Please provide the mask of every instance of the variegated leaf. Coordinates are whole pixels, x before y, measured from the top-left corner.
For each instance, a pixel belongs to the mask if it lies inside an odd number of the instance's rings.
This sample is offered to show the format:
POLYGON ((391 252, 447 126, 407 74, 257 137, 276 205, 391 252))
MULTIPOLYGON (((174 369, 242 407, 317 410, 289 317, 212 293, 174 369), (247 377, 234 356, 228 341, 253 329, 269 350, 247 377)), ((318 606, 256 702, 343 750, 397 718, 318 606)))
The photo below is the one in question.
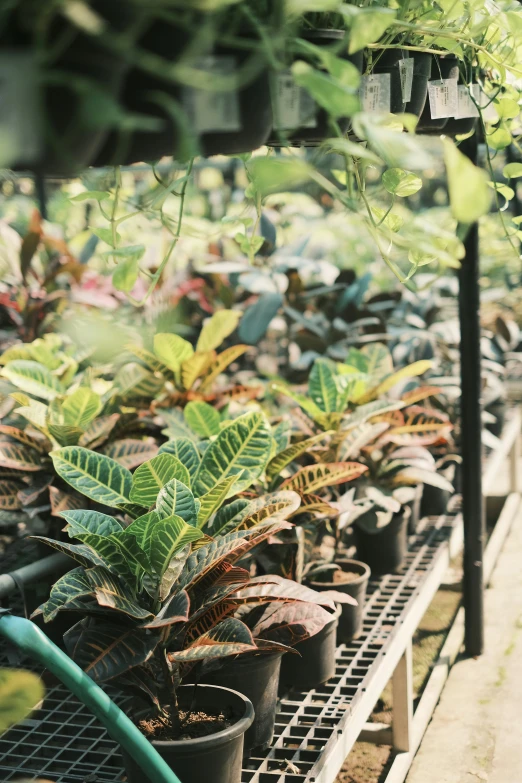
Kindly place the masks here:
POLYGON ((194 482, 195 495, 199 497, 210 491, 214 486, 224 479, 233 475, 242 474, 231 490, 235 494, 247 487, 262 474, 271 451, 271 434, 264 415, 256 412, 242 415, 222 430, 205 451, 194 482))
POLYGON ((1 374, 9 380, 18 388, 41 399, 48 400, 53 400, 58 396, 64 394, 65 390, 56 376, 44 365, 34 361, 28 360, 14 360, 4 367, 1 374))
POLYGON ((117 440, 105 447, 104 453, 124 467, 130 470, 139 466, 149 460, 154 458, 158 453, 158 447, 155 441, 151 437, 145 440, 130 438, 117 440))
POLYGON ((64 511, 79 509, 83 508, 85 504, 85 500, 79 495, 64 492, 58 488, 50 485, 49 490, 51 506, 51 515, 53 516, 60 517, 64 511))
MULTIPOLYGON (((165 485, 177 478, 185 483, 190 483, 190 477, 188 471, 176 457, 170 454, 162 453, 141 465, 136 471, 133 476, 130 498, 133 502, 138 503, 147 509, 156 502, 158 495, 165 485)), ((169 516, 172 512, 163 516, 169 516)))
POLYGON ((159 521, 160 517, 154 510, 137 518, 124 530, 125 536, 133 535, 136 538, 141 549, 147 552, 150 550, 150 542, 154 525, 159 521))
POLYGON ((188 544, 201 538, 203 534, 195 527, 187 524, 181 517, 174 515, 165 519, 160 519, 153 527, 149 554, 152 565, 157 575, 162 578, 176 553, 188 544))
POLYGON ((244 516, 244 512, 251 502, 243 498, 238 498, 225 506, 220 508, 217 512, 213 520, 207 525, 205 525, 205 532, 210 536, 214 537, 216 531, 224 529, 232 522, 232 529, 235 529, 236 525, 240 523, 244 516))
POLYGON ((116 610, 138 620, 148 620, 153 617, 152 613, 137 604, 133 595, 129 593, 128 589, 123 582, 104 568, 95 567, 85 571, 87 579, 95 593, 96 599, 99 605, 105 607, 116 610))
POLYGON ((194 496, 186 484, 176 479, 172 479, 160 491, 157 498, 156 511, 161 518, 166 518, 174 515, 179 517, 190 525, 196 525, 198 513, 196 507, 194 496))
POLYGON ((127 672, 134 667, 145 663, 153 654, 160 637, 160 631, 154 632, 146 629, 140 630, 134 626, 111 624, 97 624, 93 629, 83 628, 72 649, 68 649, 73 660, 97 683, 105 682, 127 672))
POLYGON ((332 619, 332 615, 320 605, 302 601, 292 602, 275 602, 267 606, 261 618, 255 625, 252 630, 253 636, 290 646, 292 646, 317 633, 332 619))
POLYGON ((35 449, 41 453, 44 453, 45 449, 43 444, 38 439, 32 437, 23 430, 9 425, 0 425, 0 436, 7 436, 7 439, 17 441, 30 448, 35 449))
POLYGON ((56 443, 61 446, 73 446, 78 444, 79 440, 83 433, 82 428, 61 424, 48 423, 47 427, 49 433, 56 443))
POLYGON ((192 346, 189 342, 178 335, 166 333, 161 333, 154 336, 154 353, 172 372, 177 373, 181 368, 182 363, 188 359, 194 354, 194 350, 192 346))
POLYGON ((162 434, 166 435, 169 439, 186 438, 193 441, 198 440, 194 433, 185 421, 182 411, 173 407, 172 409, 162 409, 160 413, 161 416, 167 424, 167 428, 162 430, 162 434))
POLYGON ((301 506, 294 512, 293 517, 299 516, 303 514, 310 514, 319 515, 322 517, 335 517, 339 515, 339 510, 319 496, 312 494, 303 494, 301 497, 301 506))
POLYGON ((309 450, 313 446, 325 438, 328 433, 322 433, 294 444, 285 449, 275 456, 269 463, 266 471, 267 477, 270 481, 281 474, 283 469, 302 454, 309 450))
POLYGON ((429 360, 420 360, 398 370, 394 372, 368 391, 364 396, 364 401, 368 401, 383 397, 390 390, 401 381, 422 375, 429 370, 433 366, 433 362, 429 360))
POLYGON ((137 345, 130 345, 126 347, 132 353, 141 361, 153 372, 165 373, 169 373, 168 367, 151 352, 137 345))
POLYGON ((202 401, 192 401, 186 404, 184 411, 185 420, 189 427, 200 437, 206 439, 218 434, 220 430, 220 416, 217 410, 207 403, 202 401))
POLYGON ((182 662, 195 661, 222 657, 257 650, 250 631, 244 623, 233 618, 228 618, 217 625, 208 632, 195 640, 190 646, 178 652, 169 653, 168 657, 170 661, 182 662))
POLYGON ((193 542, 182 549, 175 552, 168 564, 159 582, 159 597, 160 601, 164 601, 168 596, 179 577, 191 552, 191 548, 199 544, 202 539, 200 539, 196 542, 193 542))
POLYGON ((410 405, 425 400, 442 392, 443 391, 442 387, 434 386, 421 386, 404 393, 401 398, 405 405, 410 405))
POLYGON ((235 345, 220 353, 203 378, 198 391, 205 392, 211 389, 214 382, 225 369, 240 356, 248 350, 249 346, 245 345, 235 345))
POLYGON ((290 446, 292 428, 292 424, 290 418, 283 418, 272 431, 273 437, 276 443, 276 455, 278 455, 290 446))
POLYGON ((400 410, 405 405, 403 401, 392 402, 385 400, 376 400, 359 406, 351 413, 346 416, 343 421, 341 427, 342 431, 347 431, 369 420, 387 413, 400 410))
POLYGON ((190 600, 186 591, 182 590, 171 597, 154 619, 144 624, 143 628, 161 628, 182 622, 186 622, 189 616, 190 600))
POLYGON ((336 373, 335 363, 331 359, 317 358, 314 363, 309 378, 309 394, 314 403, 325 413, 339 412, 337 407, 339 395, 335 379, 336 373))
POLYGON ((164 444, 159 448, 159 453, 166 453, 171 454, 176 457, 184 466, 188 471, 190 476, 191 482, 196 475, 201 459, 198 451, 193 441, 187 438, 178 437, 164 444))
POLYGON ((225 535, 235 530, 248 530, 262 523, 274 523, 289 519, 298 509, 302 500, 296 492, 283 490, 261 496, 251 501, 242 513, 219 529, 212 527, 212 535, 225 535))
POLYGON ((24 394, 19 393, 15 393, 10 396, 21 406, 16 409, 16 414, 24 418, 36 429, 43 433, 46 437, 49 435, 47 427, 47 417, 49 409, 47 405, 37 400, 33 400, 24 394))
POLYGON ((72 602, 77 609, 78 605, 78 599, 94 596, 94 590, 92 585, 88 580, 85 569, 81 566, 70 571, 63 576, 52 586, 48 600, 35 611, 32 616, 42 615, 45 622, 52 621, 57 615, 60 610, 69 607, 72 602))
POLYGON ((211 317, 203 326, 200 333, 195 351, 211 351, 218 348, 226 338, 235 330, 242 315, 241 311, 224 309, 216 311, 211 317))
POLYGON ((51 456, 55 469, 59 476, 79 492, 102 505, 117 506, 128 501, 132 484, 132 476, 129 471, 114 460, 108 457, 81 447, 71 446, 51 452, 51 456))
POLYGON ((164 384, 163 378, 148 371, 141 365, 137 363, 130 363, 123 366, 118 372, 114 379, 114 384, 120 396, 125 399, 152 398, 161 390, 164 384))
POLYGON ((325 487, 347 482, 356 479, 369 469, 366 466, 356 462, 340 462, 332 463, 320 464, 300 469, 295 475, 283 482, 281 488, 292 490, 305 494, 314 493, 318 490, 325 487))
POLYGON ((102 403, 98 394, 86 387, 79 387, 73 393, 66 397, 61 406, 61 410, 63 414, 64 424, 80 428, 84 430, 102 410, 102 403))
MULTIPOLYGON (((199 498, 200 504, 200 508, 198 512, 197 523, 198 527, 203 528, 212 515, 221 505, 228 496, 239 477, 235 475, 223 479, 219 482, 210 490, 199 498)), ((205 532, 208 533, 207 529, 205 532)))
POLYGON ((378 423, 363 422, 363 423, 351 429, 339 445, 338 456, 340 461, 344 461, 358 458, 362 448, 373 442, 383 434, 389 427, 388 422, 376 422, 378 423))
POLYGON ((89 425, 79 440, 79 445, 85 447, 95 449, 102 445, 106 442, 120 418, 120 413, 113 414, 99 417, 89 425))
POLYGON ((9 480, 0 480, 0 509, 13 510, 19 510, 22 506, 22 502, 18 495, 21 486, 19 483, 9 480))
POLYGON ((4 441, 0 443, 0 466, 17 470, 30 472, 43 470, 43 464, 42 455, 37 451, 27 446, 17 443, 4 441))
POLYGON ((62 511, 61 515, 67 523, 64 529, 68 534, 72 538, 84 533, 94 533, 103 536, 107 536, 114 532, 121 531, 123 527, 119 521, 113 517, 107 515, 96 511, 83 509, 79 510, 62 511))
POLYGON ((87 568, 93 566, 101 566, 109 568, 110 571, 114 568, 107 561, 88 545, 84 544, 77 545, 55 540, 40 536, 33 536, 34 539, 41 541, 45 544, 50 546, 58 551, 71 557, 83 566, 87 568))
POLYGON ((181 364, 181 382, 184 389, 190 390, 198 378, 206 372, 210 365, 214 363, 216 359, 216 355, 215 351, 199 352, 199 351, 181 364))

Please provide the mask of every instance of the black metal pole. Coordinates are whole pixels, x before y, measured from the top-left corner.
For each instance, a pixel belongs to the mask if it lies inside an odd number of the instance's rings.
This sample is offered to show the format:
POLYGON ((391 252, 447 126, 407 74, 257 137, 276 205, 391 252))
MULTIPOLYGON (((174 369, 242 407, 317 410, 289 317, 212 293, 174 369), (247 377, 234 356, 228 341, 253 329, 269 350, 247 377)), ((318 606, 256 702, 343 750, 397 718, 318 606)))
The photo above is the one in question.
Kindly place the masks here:
MULTIPOLYGON (((461 413, 462 492, 464 531, 464 564, 463 597, 465 612, 465 646, 468 656, 478 656, 484 651, 484 598, 483 549, 485 530, 484 502, 482 493, 481 388, 479 257, 478 223, 470 226, 464 242, 465 254, 459 273, 459 301, 461 380, 461 413)), ((477 133, 459 147, 476 165, 478 156, 478 146, 477 133)))

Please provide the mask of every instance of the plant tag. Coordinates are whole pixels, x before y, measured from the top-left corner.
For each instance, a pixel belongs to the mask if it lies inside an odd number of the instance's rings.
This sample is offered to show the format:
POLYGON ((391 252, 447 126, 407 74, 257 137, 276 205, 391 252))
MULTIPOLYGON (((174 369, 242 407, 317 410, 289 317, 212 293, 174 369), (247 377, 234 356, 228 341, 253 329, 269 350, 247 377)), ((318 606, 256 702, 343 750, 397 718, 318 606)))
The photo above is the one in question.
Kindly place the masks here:
MULTIPOLYGON (((183 92, 183 106, 196 133, 200 134, 212 132, 233 132, 240 131, 242 127, 238 91, 219 92, 210 90, 185 88, 183 92)), ((197 60, 196 67, 203 71, 208 71, 209 83, 214 75, 228 76, 233 74, 236 69, 236 62, 234 57, 208 55, 197 60)))
POLYGON ((360 94, 363 111, 371 113, 385 112, 390 113, 391 97, 391 77, 390 73, 382 73, 378 74, 371 74, 363 76, 361 80, 360 94))
POLYGON ((454 118, 457 111, 457 106, 458 96, 456 79, 442 79, 428 82, 428 91, 430 107, 431 119, 454 118))
POLYGON ((472 84, 469 89, 466 85, 458 85, 458 94, 457 111, 455 115, 455 119, 460 119, 478 117, 479 113, 478 109, 473 100, 472 96, 478 104, 480 100, 480 88, 478 84, 472 84))
MULTIPOLYGON (((494 102, 488 94, 479 88, 478 90, 479 94, 479 105, 480 105, 484 122, 497 122, 499 118, 498 114, 495 108, 494 102)), ((477 87, 479 85, 473 85, 477 87)))
POLYGON ((414 58, 403 58, 399 63, 400 78, 401 82, 402 98, 403 102, 408 102, 411 100, 413 80, 414 62, 414 58))
POLYGON ((318 106, 306 89, 297 85, 294 80, 291 71, 277 75, 277 88, 274 112, 275 116, 274 127, 280 130, 287 130, 301 128, 316 128, 318 106))
POLYGON ((41 114, 41 100, 37 67, 32 53, 12 50, 0 53, 0 167, 7 167, 19 163, 28 164, 38 160, 42 151, 41 114))

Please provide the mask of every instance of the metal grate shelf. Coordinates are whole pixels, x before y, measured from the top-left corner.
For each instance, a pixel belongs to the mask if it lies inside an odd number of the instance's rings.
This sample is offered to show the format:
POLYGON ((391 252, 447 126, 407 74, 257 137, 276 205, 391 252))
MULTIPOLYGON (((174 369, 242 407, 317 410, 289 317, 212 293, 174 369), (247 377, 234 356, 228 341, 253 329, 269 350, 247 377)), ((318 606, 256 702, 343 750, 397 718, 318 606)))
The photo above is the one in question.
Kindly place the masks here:
MULTIPOLYGON (((438 586, 447 563, 450 539, 456 527, 456 518, 439 517, 425 520, 423 529, 411 538, 407 559, 400 574, 384 576, 370 581, 362 634, 355 642, 337 647, 336 674, 324 686, 307 692, 291 691, 281 702, 277 717, 274 741, 270 749, 245 761, 241 783, 326 783, 333 780, 410 640, 411 636, 438 586)), ((30 718, 0 737, 0 782, 15 781, 20 775, 44 777, 59 783, 118 783, 124 776, 119 749, 88 710, 60 684, 48 689, 43 707, 30 718)))

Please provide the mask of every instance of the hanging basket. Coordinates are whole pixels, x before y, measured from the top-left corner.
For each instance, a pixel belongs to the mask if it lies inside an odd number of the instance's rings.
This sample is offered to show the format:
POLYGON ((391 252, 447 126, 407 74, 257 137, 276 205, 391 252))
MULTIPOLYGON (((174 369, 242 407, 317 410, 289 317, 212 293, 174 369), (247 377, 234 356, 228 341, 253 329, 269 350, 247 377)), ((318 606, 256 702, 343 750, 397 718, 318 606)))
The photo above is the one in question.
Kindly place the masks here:
MULTIPOLYGON (((236 90, 216 91, 185 86, 166 75, 162 77, 136 67, 128 73, 122 101, 126 110, 135 116, 139 115, 149 123, 151 129, 129 130, 111 134, 95 161, 95 166, 129 164, 141 161, 156 160, 164 156, 171 156, 185 159, 198 152, 206 156, 248 152, 263 145, 269 134, 272 120, 271 113, 268 70, 264 64, 257 71, 253 79, 236 90)), ((175 65, 187 45, 187 31, 177 25, 156 21, 149 28, 140 41, 140 47, 175 65)), ((249 51, 215 45, 190 64, 209 75, 200 77, 202 84, 211 84, 213 76, 235 77, 250 56, 249 51)))
MULTIPOLYGON (((271 147, 294 146, 317 146, 332 135, 328 113, 315 102, 306 89, 295 84, 290 71, 274 75, 275 88, 273 98, 274 125, 267 143, 271 147)), ((319 46, 334 48, 344 36, 344 32, 340 30, 313 30, 302 34, 302 39, 319 46)), ((350 55, 341 52, 339 56, 355 65, 359 72, 362 70, 363 51, 350 55)), ((343 133, 347 132, 351 118, 338 118, 337 123, 343 133)))

